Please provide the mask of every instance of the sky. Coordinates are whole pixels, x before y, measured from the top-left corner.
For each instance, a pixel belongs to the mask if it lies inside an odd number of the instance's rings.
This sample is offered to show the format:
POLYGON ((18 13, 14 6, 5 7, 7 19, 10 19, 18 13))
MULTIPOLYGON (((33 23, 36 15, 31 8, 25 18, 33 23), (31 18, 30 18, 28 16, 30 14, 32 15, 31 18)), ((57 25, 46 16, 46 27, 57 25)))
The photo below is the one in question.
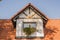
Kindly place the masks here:
POLYGON ((42 12, 49 18, 54 19, 59 19, 60 17, 60 0, 4 0, 0 1, 0 19, 10 19, 13 15, 14 17, 14 13, 15 14, 25 7, 28 3, 30 3, 40 10, 42 12))

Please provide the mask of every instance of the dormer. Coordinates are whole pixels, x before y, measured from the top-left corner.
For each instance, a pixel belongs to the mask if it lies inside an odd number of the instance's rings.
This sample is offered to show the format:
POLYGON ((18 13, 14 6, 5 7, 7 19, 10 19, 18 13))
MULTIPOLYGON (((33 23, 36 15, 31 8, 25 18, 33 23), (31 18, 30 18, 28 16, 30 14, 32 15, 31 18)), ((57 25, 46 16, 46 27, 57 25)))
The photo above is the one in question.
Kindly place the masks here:
MULTIPOLYGON (((35 31, 28 36, 31 37, 44 37, 44 31, 43 31, 45 27, 45 25, 48 19, 44 14, 35 7, 30 3, 29 4, 15 15, 13 16, 11 20, 12 20, 13 24, 16 29, 16 37, 20 38, 23 37, 27 37, 26 31, 25 34, 23 30, 25 28, 35 28, 37 30, 35 31)), ((31 32, 31 31, 30 30, 30 32, 31 32)))

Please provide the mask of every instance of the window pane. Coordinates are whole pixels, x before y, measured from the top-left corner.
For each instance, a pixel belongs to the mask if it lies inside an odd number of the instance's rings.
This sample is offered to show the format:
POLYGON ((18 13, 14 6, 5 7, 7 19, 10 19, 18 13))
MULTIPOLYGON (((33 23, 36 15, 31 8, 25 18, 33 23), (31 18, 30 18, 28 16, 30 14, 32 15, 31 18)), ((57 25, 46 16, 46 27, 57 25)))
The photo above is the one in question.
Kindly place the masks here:
POLYGON ((36 28, 37 24, 36 26, 36 22, 24 22, 23 25, 24 29, 26 27, 30 27, 28 26, 36 28))
POLYGON ((23 27, 24 25, 24 29, 25 27, 29 27, 29 24, 28 23, 24 23, 23 27))

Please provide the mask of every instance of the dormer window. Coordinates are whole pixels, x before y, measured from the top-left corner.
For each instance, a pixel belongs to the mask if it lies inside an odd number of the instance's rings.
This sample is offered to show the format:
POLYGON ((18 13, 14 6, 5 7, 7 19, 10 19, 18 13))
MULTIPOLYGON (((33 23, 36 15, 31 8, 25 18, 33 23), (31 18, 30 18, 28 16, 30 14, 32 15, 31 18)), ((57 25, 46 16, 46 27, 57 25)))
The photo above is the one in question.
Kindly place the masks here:
POLYGON ((16 35, 17 37, 27 37, 28 35, 27 35, 29 31, 33 31, 29 36, 29 37, 44 37, 44 32, 43 32, 43 21, 41 19, 19 19, 17 20, 17 26, 16 26, 16 29, 17 31, 16 31, 16 35), (26 34, 26 32, 23 31, 24 28, 26 28, 27 34, 26 34), (36 31, 33 31, 33 29, 36 31), (30 28, 32 28, 31 30, 30 28), (30 29, 30 30, 29 29, 30 29), (19 30, 19 31, 18 31, 19 30))
POLYGON ((12 18, 13 23, 16 28, 16 37, 19 38, 25 38, 30 37, 28 38, 33 37, 44 37, 44 33, 43 29, 46 22, 47 22, 47 18, 40 12, 33 6, 30 4, 25 8, 25 9, 20 12, 12 18))

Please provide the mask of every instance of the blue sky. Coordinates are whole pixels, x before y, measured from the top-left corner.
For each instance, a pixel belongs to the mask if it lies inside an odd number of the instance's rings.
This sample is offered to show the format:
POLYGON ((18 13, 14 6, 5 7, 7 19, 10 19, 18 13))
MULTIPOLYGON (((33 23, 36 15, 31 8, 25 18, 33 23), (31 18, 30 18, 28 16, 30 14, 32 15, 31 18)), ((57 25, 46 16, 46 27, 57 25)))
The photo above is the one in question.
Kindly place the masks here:
POLYGON ((48 18, 55 19, 59 19, 60 17, 60 0, 2 0, 0 3, 0 19, 9 19, 10 18, 19 11, 26 5, 29 3, 31 3, 40 10, 42 11, 40 12, 43 12, 46 16, 47 14, 48 18))

